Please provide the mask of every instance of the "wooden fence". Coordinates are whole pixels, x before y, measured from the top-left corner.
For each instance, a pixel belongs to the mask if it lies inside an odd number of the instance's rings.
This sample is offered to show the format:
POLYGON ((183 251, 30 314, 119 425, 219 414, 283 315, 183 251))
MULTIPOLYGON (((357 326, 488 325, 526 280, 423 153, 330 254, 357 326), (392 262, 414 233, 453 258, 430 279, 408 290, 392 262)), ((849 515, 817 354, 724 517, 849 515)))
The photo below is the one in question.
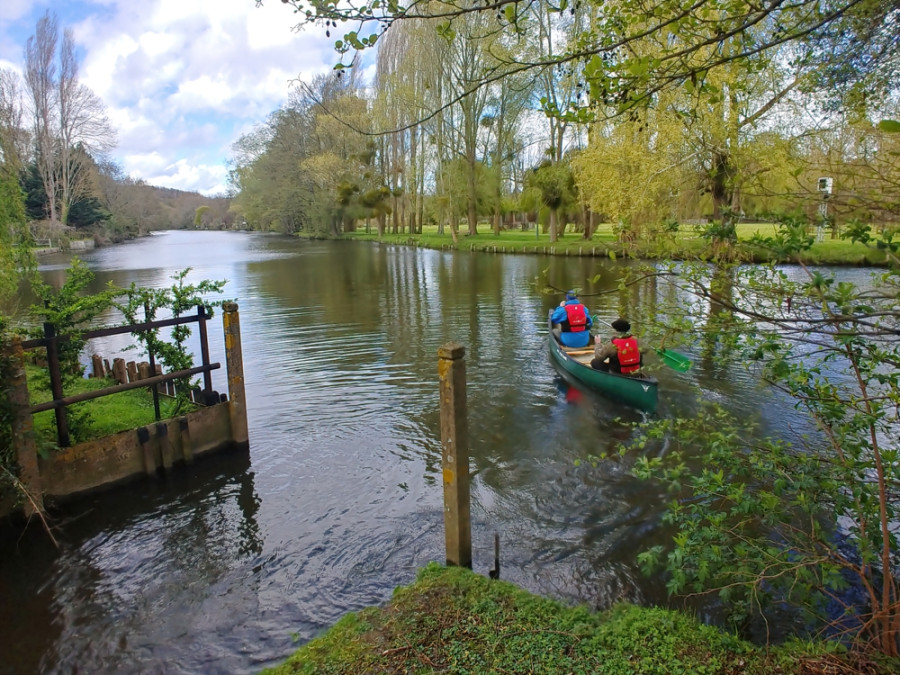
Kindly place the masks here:
MULTIPOLYGON (((152 349, 148 349, 148 361, 146 365, 146 377, 140 377, 138 371, 139 366, 131 362, 134 369, 133 377, 129 375, 129 365, 122 359, 115 359, 113 368, 109 368, 108 362, 102 364, 102 374, 112 373, 118 385, 70 396, 64 395, 59 357, 59 343, 70 340, 70 336, 57 334, 56 327, 47 321, 43 325, 44 337, 22 342, 22 350, 46 348, 46 362, 49 372, 53 400, 30 407, 30 414, 53 409, 55 413, 59 448, 68 447, 70 443, 66 409, 69 405, 106 396, 141 387, 150 387, 153 397, 156 420, 160 420, 159 385, 186 378, 202 373, 204 377, 203 394, 198 402, 212 402, 213 395, 211 371, 220 368, 220 363, 210 363, 207 330, 208 313, 203 305, 198 305, 196 314, 175 318, 83 332, 81 338, 86 339, 133 333, 142 333, 172 326, 197 323, 201 349, 201 366, 162 374, 152 349)), ((94 377, 101 371, 98 355, 94 360, 94 377)), ((216 393, 216 402, 220 399, 216 393)))

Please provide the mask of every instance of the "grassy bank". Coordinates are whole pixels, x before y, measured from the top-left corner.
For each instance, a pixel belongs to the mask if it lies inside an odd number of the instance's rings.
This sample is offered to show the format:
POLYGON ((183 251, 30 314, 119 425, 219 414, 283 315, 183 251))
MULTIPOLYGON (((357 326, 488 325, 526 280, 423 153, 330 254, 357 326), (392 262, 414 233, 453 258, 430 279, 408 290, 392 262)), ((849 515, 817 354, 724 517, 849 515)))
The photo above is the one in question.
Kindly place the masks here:
POLYGON ((414 585, 396 590, 388 606, 369 609, 346 615, 325 634, 302 647, 281 666, 264 671, 270 675, 309 674, 437 673, 474 674, 495 673, 588 674, 746 674, 882 673, 897 672, 900 662, 876 664, 847 654, 829 653, 824 648, 800 643, 769 650, 761 649, 713 627, 703 625, 682 612, 622 605, 606 613, 593 613, 582 607, 571 607, 526 592, 504 581, 493 581, 463 569, 442 567, 433 563, 423 569, 414 585))
MULTIPOLYGON (((152 395, 145 389, 134 389, 69 406, 70 433, 73 442, 82 442, 150 424, 156 422, 152 395)), ((53 400, 46 368, 28 365, 27 370, 29 392, 32 405, 53 400)), ((52 410, 34 414, 34 427, 42 449, 55 447, 56 439, 55 414, 52 410)), ((78 379, 74 384, 64 387, 64 393, 68 396, 113 386, 112 379, 78 379)), ((165 419, 184 413, 193 408, 186 408, 183 402, 180 408, 174 399, 160 395, 160 406, 161 418, 165 419)))
MULTIPOLYGON (((481 223, 478 236, 469 237, 460 233, 458 246, 454 246, 449 230, 439 235, 436 226, 425 226, 421 235, 389 234, 379 237, 373 225, 368 234, 362 226, 355 232, 343 234, 343 239, 374 241, 388 244, 411 245, 434 249, 450 249, 507 253, 539 253, 576 256, 624 257, 644 259, 681 259, 711 256, 712 251, 708 242, 694 228, 683 228, 677 232, 660 234, 650 241, 627 243, 619 242, 611 224, 600 225, 591 239, 585 240, 581 233, 567 233, 551 244, 548 235, 534 230, 506 230, 496 237, 487 223, 481 223)), ((886 259, 883 251, 839 239, 828 239, 816 242, 802 259, 809 264, 849 265, 882 265, 886 259)), ((748 261, 761 262, 772 259, 768 251, 748 245, 749 240, 757 233, 768 235, 775 233, 774 224, 739 224, 737 228, 738 240, 746 244, 741 256, 748 261)))

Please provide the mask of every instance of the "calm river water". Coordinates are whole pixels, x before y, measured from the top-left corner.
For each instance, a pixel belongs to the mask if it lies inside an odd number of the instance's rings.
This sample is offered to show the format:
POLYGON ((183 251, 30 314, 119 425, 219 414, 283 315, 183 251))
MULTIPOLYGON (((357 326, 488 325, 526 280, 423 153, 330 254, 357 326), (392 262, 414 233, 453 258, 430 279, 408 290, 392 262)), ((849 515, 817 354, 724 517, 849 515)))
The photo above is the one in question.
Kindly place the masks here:
MULTIPOLYGON (((585 286, 586 278, 602 275, 593 292, 613 287, 621 264, 603 260, 438 252, 351 242, 313 242, 256 233, 168 232, 81 256, 96 274, 98 284, 167 286, 173 273, 192 266, 191 280, 228 279, 223 297, 239 302, 250 427, 250 456, 209 459, 157 483, 143 482, 68 504, 55 521, 62 548, 55 550, 35 525, 21 538, 0 541, 0 669, 4 672, 252 672, 279 661, 349 611, 387 601, 394 587, 412 582, 419 567, 443 558, 437 348, 452 339, 466 346, 471 447, 474 569, 484 575, 493 564, 493 535, 500 534, 502 577, 538 593, 603 609, 620 599, 661 605, 667 601, 661 581, 643 577, 633 561, 640 550, 667 538, 658 521, 664 497, 629 475, 631 461, 580 462, 629 438, 628 423, 641 414, 568 386, 550 363, 545 345, 547 311, 560 299, 539 295, 533 280, 545 269, 558 286, 585 286)), ((776 429, 795 423, 790 405, 737 370, 723 373, 701 359, 685 375, 660 367, 661 416, 694 406, 696 390, 776 429)), ((585 298, 590 309, 610 321, 617 316, 615 295, 585 298)), ((41 269, 48 280, 60 284, 68 257, 45 258, 41 269)), ((210 329, 212 359, 224 361, 219 314, 210 329)), ((119 344, 105 343, 91 346, 111 358, 119 344)), ((223 371, 214 372, 216 389, 226 390, 223 371)), ((638 289, 632 301, 648 301, 638 289)))

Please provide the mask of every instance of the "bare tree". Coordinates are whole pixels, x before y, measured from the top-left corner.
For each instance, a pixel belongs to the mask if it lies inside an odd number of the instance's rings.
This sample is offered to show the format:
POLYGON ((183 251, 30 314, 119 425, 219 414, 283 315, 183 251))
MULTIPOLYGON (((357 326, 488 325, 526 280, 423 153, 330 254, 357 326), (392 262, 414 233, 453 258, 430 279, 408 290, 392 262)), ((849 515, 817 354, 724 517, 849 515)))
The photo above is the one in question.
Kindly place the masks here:
POLYGON ((3 68, 0 72, 0 163, 7 165, 18 171, 25 160, 27 154, 28 134, 23 125, 24 111, 21 96, 20 78, 16 72, 11 69, 3 68))
POLYGON ((105 106, 96 94, 78 81, 78 68, 71 29, 64 30, 61 44, 56 16, 48 11, 37 23, 35 35, 28 39, 25 52, 26 82, 32 105, 36 159, 47 197, 50 221, 66 225, 71 206, 92 193, 92 181, 88 180, 89 168, 86 161, 88 155, 102 155, 115 145, 115 134, 106 115, 105 106))
POLYGON ((55 54, 58 37, 58 24, 55 16, 47 12, 37 22, 35 34, 27 39, 25 51, 25 80, 32 105, 35 151, 35 160, 45 189, 49 211, 48 216, 51 222, 58 222, 56 206, 58 179, 56 169, 54 145, 56 94, 55 88, 56 72, 55 54))

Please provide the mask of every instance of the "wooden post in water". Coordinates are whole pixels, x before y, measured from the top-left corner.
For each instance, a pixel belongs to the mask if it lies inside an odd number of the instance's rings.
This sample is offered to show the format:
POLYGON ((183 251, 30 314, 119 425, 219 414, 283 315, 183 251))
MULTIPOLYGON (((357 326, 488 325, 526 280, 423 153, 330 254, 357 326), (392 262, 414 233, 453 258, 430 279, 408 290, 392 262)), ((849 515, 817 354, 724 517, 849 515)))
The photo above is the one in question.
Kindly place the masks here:
POLYGON ((439 348, 440 412, 446 558, 446 564, 471 568, 472 562, 470 511, 469 463, 469 445, 467 421, 466 375, 464 358, 465 350, 461 344, 451 342, 439 348))
POLYGON ((239 315, 237 302, 225 302, 223 306, 223 324, 226 358, 230 415, 232 434, 232 440, 239 445, 246 446, 249 440, 244 379, 242 360, 242 352, 239 315))
POLYGON ((12 410, 12 445, 16 452, 16 460, 19 466, 18 481, 27 493, 24 503, 24 514, 29 517, 38 510, 43 510, 42 491, 33 426, 33 420, 30 410, 30 403, 21 337, 13 336, 9 342, 4 345, 3 356, 11 360, 13 369, 8 394, 12 410))

